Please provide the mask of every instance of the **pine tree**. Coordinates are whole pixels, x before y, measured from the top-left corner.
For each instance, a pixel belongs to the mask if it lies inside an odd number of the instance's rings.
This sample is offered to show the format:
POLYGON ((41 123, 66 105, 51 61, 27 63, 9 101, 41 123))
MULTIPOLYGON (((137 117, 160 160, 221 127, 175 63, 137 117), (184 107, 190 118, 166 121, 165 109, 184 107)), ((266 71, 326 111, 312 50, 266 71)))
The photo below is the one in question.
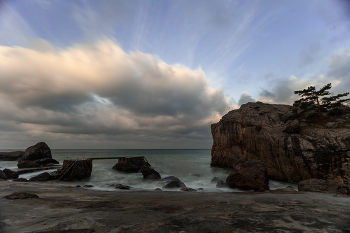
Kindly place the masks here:
POLYGON ((341 107, 342 103, 347 101, 350 100, 350 99, 339 99, 348 95, 349 95, 349 92, 343 94, 339 94, 334 96, 327 96, 331 94, 328 90, 332 88, 331 83, 329 83, 317 91, 315 87, 316 86, 310 86, 306 89, 301 90, 297 91, 294 91, 294 93, 299 95, 303 98, 294 102, 299 105, 301 108, 305 109, 305 111, 314 109, 320 111, 328 111, 332 110, 333 111, 338 108, 341 107))

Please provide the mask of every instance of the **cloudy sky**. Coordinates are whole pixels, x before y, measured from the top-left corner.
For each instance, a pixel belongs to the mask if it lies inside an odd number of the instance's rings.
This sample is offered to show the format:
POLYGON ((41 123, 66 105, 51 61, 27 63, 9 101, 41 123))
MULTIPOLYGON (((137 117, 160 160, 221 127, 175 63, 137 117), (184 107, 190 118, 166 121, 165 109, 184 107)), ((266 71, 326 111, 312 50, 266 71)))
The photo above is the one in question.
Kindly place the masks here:
POLYGON ((216 122, 230 110, 250 101, 291 104, 296 98, 293 91, 315 84, 317 89, 331 81, 335 94, 350 91, 350 1, 346 0, 190 0, 87 0, 83 1, 39 0, 0 0, 0 149, 25 148, 39 141, 46 141, 51 148, 122 149, 154 148, 165 149, 190 148, 212 148, 210 124, 216 122))

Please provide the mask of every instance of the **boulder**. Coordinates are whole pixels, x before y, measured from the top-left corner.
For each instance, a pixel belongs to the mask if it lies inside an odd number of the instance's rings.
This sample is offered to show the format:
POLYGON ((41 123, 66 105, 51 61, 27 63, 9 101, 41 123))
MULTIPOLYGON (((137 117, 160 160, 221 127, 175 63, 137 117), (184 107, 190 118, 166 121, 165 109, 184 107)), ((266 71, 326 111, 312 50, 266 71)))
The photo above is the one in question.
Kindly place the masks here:
POLYGON ((145 166, 144 165, 141 169, 141 172, 145 180, 146 179, 161 179, 161 177, 159 173, 155 170, 149 167, 145 166))
POLYGON ((5 198, 8 199, 19 199, 34 198, 39 198, 39 196, 38 195, 25 192, 16 192, 9 195, 3 197, 5 198))
POLYGON ((226 180, 227 185, 232 188, 237 188, 245 190, 249 190, 253 189, 256 191, 265 191, 270 189, 268 185, 269 181, 267 177, 267 170, 265 165, 262 161, 258 160, 249 160, 238 163, 231 173, 229 175, 226 180))
POLYGON ((308 179, 310 180, 305 180, 298 183, 298 190, 301 191, 317 192, 328 193, 344 194, 349 195, 350 190, 350 186, 326 180, 316 179, 308 179))
POLYGON ((51 163, 58 164, 59 162, 53 159, 52 158, 51 151, 47 144, 44 142, 39 142, 37 144, 26 149, 23 155, 19 160, 17 164, 18 168, 31 168, 49 164, 51 163))
POLYGON ((160 180, 157 185, 162 187, 163 188, 178 188, 185 187, 187 186, 176 177, 172 176, 168 176, 160 180))
POLYGON ((18 173, 13 171, 9 169, 4 169, 3 172, 4 173, 6 174, 7 179, 17 179, 19 175, 18 174, 18 173))
POLYGON ((31 146, 26 149, 22 158, 24 160, 30 160, 32 161, 41 159, 46 158, 52 158, 51 151, 51 150, 45 142, 40 142, 32 146, 31 146))
POLYGON ((151 166, 143 156, 139 156, 141 157, 125 157, 118 159, 118 163, 113 166, 112 169, 113 169, 124 172, 139 172, 141 168, 141 167, 145 166, 147 167, 151 167, 151 166))
POLYGON ((55 179, 47 172, 43 172, 45 173, 41 173, 35 176, 30 178, 29 181, 46 181, 55 179))
POLYGON ((320 122, 314 122, 318 119, 313 119, 314 123, 302 128, 299 132, 286 130, 286 126, 285 119, 292 115, 292 106, 288 105, 257 103, 248 103, 241 105, 240 109, 230 111, 217 123, 211 125, 211 131, 213 138, 213 144, 211 152, 211 166, 226 167, 231 168, 240 161, 253 159, 264 161, 269 179, 285 182, 295 183, 312 178, 328 180, 333 181, 341 179, 343 183, 350 183, 350 129, 339 124, 337 128, 332 129, 325 127, 325 123, 327 116, 320 122))
POLYGON ((14 161, 19 159, 23 156, 24 152, 22 151, 16 151, 12 152, 0 152, 0 161, 14 161))

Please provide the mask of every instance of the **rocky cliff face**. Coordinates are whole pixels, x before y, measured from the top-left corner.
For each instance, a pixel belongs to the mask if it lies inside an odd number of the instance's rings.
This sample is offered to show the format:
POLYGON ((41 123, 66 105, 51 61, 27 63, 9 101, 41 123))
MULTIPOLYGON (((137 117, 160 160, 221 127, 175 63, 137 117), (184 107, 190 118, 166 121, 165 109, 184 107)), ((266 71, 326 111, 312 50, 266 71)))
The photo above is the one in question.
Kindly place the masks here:
POLYGON ((229 111, 217 124, 212 124, 211 129, 213 140, 211 166, 233 167, 240 161, 254 159, 265 161, 269 178, 275 180, 291 182, 297 182, 312 178, 329 180, 341 183, 350 183, 350 115, 344 115, 340 118, 328 118, 316 124, 314 120, 300 119, 284 123, 284 119, 292 114, 292 106, 286 105, 265 104, 260 102, 243 104, 238 110, 229 111))

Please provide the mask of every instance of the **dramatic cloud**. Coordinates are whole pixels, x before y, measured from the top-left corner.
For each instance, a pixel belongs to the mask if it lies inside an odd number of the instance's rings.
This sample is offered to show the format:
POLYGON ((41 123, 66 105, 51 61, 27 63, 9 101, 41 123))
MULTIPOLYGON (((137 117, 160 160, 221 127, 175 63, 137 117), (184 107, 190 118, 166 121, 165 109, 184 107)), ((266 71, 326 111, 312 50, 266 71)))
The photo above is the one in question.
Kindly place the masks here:
POLYGON ((247 92, 243 92, 245 93, 241 93, 243 94, 241 95, 239 100, 238 103, 240 105, 250 102, 255 102, 255 101, 250 95, 249 96, 247 92))
MULTIPOLYGON (((200 68, 193 70, 181 65, 169 65, 152 55, 136 51, 128 54, 112 41, 107 39, 97 43, 78 45, 65 49, 56 49, 44 40, 33 43, 32 49, 17 47, 10 47, 0 46, 0 68, 2 72, 0 78, 0 125, 7 125, 6 129, 2 127, 6 132, 19 131, 23 134, 34 135, 40 137, 47 136, 53 140, 57 137, 64 137, 76 139, 82 135, 98 135, 92 140, 102 140, 104 135, 112 135, 114 140, 138 142, 166 137, 168 147, 187 147, 198 138, 210 141, 210 124, 219 120, 231 107, 221 88, 211 88, 205 74, 200 68), (184 139, 188 141, 182 145, 184 139)), ((209 148, 210 145, 193 144, 191 147, 209 148)), ((161 144, 156 142, 155 147, 161 144)))

